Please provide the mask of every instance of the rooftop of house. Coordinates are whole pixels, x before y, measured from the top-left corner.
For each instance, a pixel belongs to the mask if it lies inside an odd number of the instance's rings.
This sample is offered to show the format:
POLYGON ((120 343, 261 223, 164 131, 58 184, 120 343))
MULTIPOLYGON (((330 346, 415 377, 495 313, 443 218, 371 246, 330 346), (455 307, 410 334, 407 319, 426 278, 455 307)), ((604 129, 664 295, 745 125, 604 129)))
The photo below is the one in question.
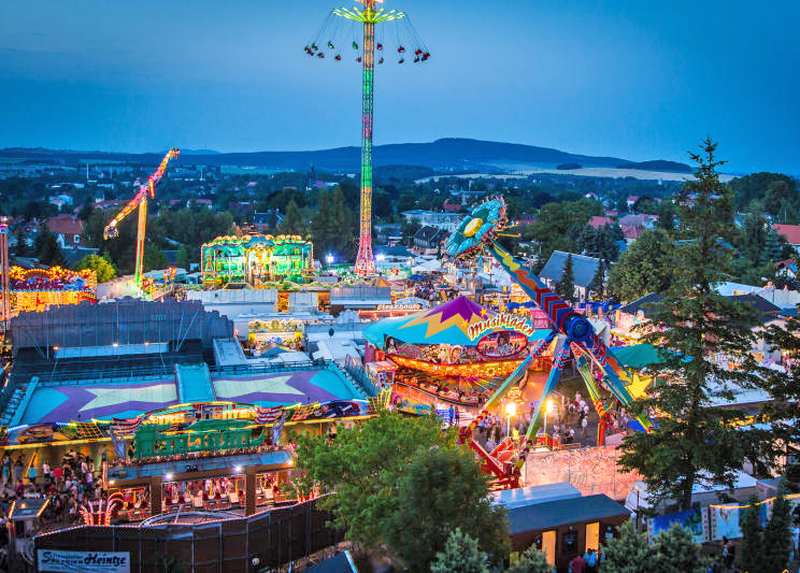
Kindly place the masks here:
POLYGON ((623 306, 619 310, 620 312, 632 315, 636 315, 640 311, 642 311, 645 317, 653 314, 654 310, 650 305, 657 303, 664 299, 663 295, 655 293, 651 293, 623 306))
POLYGON ((600 259, 583 255, 573 254, 561 251, 554 251, 550 257, 539 275, 541 278, 556 282, 560 281, 567 258, 572 255, 574 285, 586 288, 590 284, 596 273, 600 263, 600 259))
POLYGON ((595 229, 601 229, 604 225, 609 224, 609 225, 613 224, 613 220, 609 217, 601 216, 592 216, 588 224, 595 229))
POLYGON ((47 218, 45 222, 48 230, 54 233, 60 233, 67 236, 80 235, 83 229, 83 221, 71 214, 61 214, 54 217, 47 218))
POLYGON ((794 245, 800 245, 800 225, 777 224, 773 224, 772 227, 778 234, 786 239, 789 244, 794 245))

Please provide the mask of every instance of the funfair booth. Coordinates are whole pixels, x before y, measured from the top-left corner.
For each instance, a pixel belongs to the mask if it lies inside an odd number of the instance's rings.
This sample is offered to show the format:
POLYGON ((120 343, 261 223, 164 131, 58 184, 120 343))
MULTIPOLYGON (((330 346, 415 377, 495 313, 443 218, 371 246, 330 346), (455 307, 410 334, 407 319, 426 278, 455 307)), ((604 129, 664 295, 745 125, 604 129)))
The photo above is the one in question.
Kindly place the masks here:
MULTIPOLYGON (((366 362, 389 362, 396 365, 395 379, 397 392, 404 393, 410 391, 418 399, 420 390, 430 398, 468 406, 480 404, 490 395, 499 382, 512 373, 529 354, 528 349, 530 343, 544 338, 548 331, 534 329, 526 317, 520 315, 498 314, 488 310, 466 297, 459 297, 436 307, 401 317, 383 319, 366 328, 363 333, 366 343, 366 362)), ((536 358, 530 369, 543 370, 549 367, 549 356, 536 358)))

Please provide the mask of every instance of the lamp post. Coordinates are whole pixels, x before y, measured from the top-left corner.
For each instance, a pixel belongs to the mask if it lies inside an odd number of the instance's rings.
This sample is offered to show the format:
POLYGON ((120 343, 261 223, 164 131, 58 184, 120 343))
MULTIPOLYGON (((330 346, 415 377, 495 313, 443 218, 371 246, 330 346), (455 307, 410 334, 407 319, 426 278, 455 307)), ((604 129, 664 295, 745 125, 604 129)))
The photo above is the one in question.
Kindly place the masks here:
POLYGON ((545 404, 544 415, 544 432, 546 436, 547 434, 547 417, 549 413, 553 411, 553 404, 551 399, 548 399, 545 404))
POLYGON ((508 402, 505 408, 505 411, 507 415, 507 437, 510 437, 510 426, 511 418, 515 415, 516 411, 516 404, 513 402, 508 402))

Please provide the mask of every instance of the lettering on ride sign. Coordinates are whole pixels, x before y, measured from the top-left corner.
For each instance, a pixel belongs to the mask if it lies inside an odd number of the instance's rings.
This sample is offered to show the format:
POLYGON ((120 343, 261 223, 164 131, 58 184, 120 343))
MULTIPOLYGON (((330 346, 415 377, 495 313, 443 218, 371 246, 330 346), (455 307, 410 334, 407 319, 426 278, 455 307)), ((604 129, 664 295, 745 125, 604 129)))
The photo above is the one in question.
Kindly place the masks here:
POLYGON ((510 330, 519 332, 529 337, 533 334, 535 330, 533 326, 527 318, 516 315, 502 313, 468 326, 468 337, 473 340, 490 330, 510 330))

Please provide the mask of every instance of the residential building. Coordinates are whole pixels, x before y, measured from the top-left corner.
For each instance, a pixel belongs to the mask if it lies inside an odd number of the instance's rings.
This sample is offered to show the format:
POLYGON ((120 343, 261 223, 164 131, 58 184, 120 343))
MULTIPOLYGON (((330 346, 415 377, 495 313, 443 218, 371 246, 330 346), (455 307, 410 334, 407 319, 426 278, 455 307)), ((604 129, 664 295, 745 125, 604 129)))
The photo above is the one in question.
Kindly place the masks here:
POLYGON ((800 251, 800 225, 777 224, 773 224, 772 228, 792 246, 795 251, 800 251))
POLYGON ((417 209, 402 212, 401 215, 405 217, 406 221, 416 220, 423 226, 428 226, 443 230, 450 233, 454 232, 463 218, 463 214, 455 213, 435 212, 417 209))
POLYGON ((438 228, 431 226, 422 226, 415 234, 413 238, 413 246, 419 249, 438 249, 441 244, 450 236, 450 233, 438 228))
POLYGON ((615 222, 610 217, 600 216, 592 216, 588 224, 593 228, 597 230, 601 228, 606 225, 611 225, 615 222))
POLYGON ((264 234, 270 232, 275 232, 278 226, 284 221, 284 217, 276 207, 272 209, 269 209, 265 212, 255 212, 253 218, 253 223, 259 233, 264 234))
POLYGON ((597 272, 601 259, 582 255, 574 254, 561 251, 554 251, 543 268, 539 275, 545 284, 552 289, 561 279, 563 273, 563 269, 568 257, 571 255, 572 259, 575 290, 575 297, 580 301, 586 301, 588 294, 588 288, 597 272))
POLYGON ((80 246, 83 227, 83 221, 72 214, 60 214, 60 215, 46 219, 45 224, 48 230, 56 235, 56 239, 62 248, 70 246, 80 246))

